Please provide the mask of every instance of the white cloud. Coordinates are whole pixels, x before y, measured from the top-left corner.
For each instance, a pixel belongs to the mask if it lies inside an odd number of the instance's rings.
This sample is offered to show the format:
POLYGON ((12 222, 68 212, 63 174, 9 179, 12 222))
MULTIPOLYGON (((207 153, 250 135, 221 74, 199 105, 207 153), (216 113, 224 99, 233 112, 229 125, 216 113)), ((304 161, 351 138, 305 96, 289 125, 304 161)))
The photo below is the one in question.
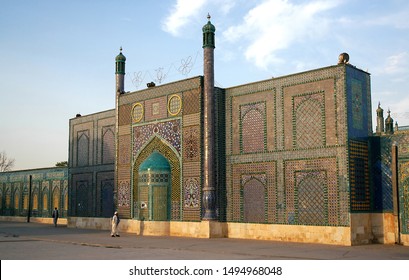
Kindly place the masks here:
MULTIPOLYGON (((227 15, 234 7, 236 4, 236 0, 224 0, 220 7, 219 8, 223 15, 227 15)), ((215 0, 216 4, 220 5, 219 1, 215 0)))
POLYGON ((399 29, 408 29, 409 27, 409 23, 408 19, 409 13, 409 6, 405 6, 407 7, 400 7, 399 11, 385 15, 376 17, 373 19, 368 20, 365 22, 367 25, 378 26, 390 26, 399 29))
POLYGON ((236 42, 240 40, 244 40, 249 44, 245 49, 245 55, 246 59, 253 62, 258 67, 265 69, 272 63, 276 63, 281 61, 277 55, 277 51, 285 49, 296 42, 301 42, 307 39, 312 38, 316 39, 327 33, 330 17, 326 18, 322 13, 338 6, 340 2, 336 0, 328 1, 324 1, 318 0, 306 3, 296 4, 286 0, 265 0, 258 5, 246 14, 241 24, 228 28, 223 34, 224 38, 231 42, 236 42))
POLYGON ((169 16, 164 20, 162 27, 163 30, 170 33, 175 36, 178 36, 182 28, 191 21, 191 18, 196 16, 199 11, 204 5, 207 2, 204 0, 178 0, 174 6, 171 11, 169 16))
POLYGON ((406 52, 401 52, 401 53, 387 57, 386 62, 386 64, 383 70, 384 74, 397 74, 402 73, 407 71, 409 64, 409 54, 406 52))

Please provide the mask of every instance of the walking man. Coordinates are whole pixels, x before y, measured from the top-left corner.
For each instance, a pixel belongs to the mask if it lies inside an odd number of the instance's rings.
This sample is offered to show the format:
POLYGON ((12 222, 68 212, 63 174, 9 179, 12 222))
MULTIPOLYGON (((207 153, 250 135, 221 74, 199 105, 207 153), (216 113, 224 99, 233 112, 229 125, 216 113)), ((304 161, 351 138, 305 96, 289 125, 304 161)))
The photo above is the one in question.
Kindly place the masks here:
POLYGON ((120 237, 118 230, 118 227, 120 220, 119 216, 117 211, 116 210, 112 219, 112 226, 111 233, 111 237, 120 237))
POLYGON ((57 227, 57 223, 59 216, 59 212, 57 208, 56 206, 52 213, 53 222, 55 227, 57 227))

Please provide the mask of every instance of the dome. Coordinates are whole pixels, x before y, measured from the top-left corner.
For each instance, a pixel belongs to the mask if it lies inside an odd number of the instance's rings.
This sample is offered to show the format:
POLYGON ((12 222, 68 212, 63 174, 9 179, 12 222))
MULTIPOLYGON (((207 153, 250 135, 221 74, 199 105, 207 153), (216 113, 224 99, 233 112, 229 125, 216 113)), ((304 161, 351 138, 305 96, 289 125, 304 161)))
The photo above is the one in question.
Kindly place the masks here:
POLYGON ((215 27, 210 21, 210 15, 207 16, 208 19, 208 23, 204 25, 202 29, 203 33, 209 33, 207 32, 215 33, 216 28, 215 27))
POLYGON ((161 154, 157 151, 155 151, 140 165, 139 170, 139 172, 148 171, 148 170, 163 171, 170 171, 170 165, 167 159, 161 154))
POLYGON ((122 46, 120 49, 120 53, 116 56, 115 60, 118 61, 122 61, 122 62, 126 61, 126 57, 122 54, 122 46))

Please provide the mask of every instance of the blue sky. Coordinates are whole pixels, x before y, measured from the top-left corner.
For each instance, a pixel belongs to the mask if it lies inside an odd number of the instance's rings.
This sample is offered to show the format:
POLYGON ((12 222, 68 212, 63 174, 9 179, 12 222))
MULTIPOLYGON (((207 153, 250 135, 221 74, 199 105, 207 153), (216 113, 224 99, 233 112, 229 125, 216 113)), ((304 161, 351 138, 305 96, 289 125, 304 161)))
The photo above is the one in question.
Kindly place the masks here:
POLYGON ((102 0, 98 1, 84 0, 57 1, 45 0, 0 0, 0 151, 5 151, 9 157, 15 159, 15 170, 54 166, 55 162, 68 160, 68 121, 78 113, 84 115, 114 108, 114 59, 122 45, 124 54, 127 58, 125 91, 133 91, 144 88, 147 82, 165 83, 202 74, 202 27, 207 21, 206 16, 210 12, 212 23, 216 26, 215 77, 217 87, 228 87, 336 64, 339 53, 346 52, 350 54, 350 63, 371 73, 373 112, 379 101, 386 112, 390 107, 392 117, 401 125, 409 125, 409 20, 409 2, 405 0, 309 0, 172 0, 160 1, 102 0))

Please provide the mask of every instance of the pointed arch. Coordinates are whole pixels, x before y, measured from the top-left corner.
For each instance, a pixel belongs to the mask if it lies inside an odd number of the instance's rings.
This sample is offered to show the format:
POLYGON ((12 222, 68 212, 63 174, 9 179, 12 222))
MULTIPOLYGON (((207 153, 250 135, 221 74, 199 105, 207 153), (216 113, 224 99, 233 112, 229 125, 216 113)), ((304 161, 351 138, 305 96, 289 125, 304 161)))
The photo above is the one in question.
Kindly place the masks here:
POLYGON ((77 166, 88 166, 89 164, 89 158, 90 140, 88 135, 88 131, 83 131, 79 133, 77 141, 77 166))
POLYGON ((19 210, 20 206, 19 208, 20 200, 20 190, 18 189, 16 189, 15 188, 13 197, 14 201, 14 208, 15 210, 19 210))
POLYGON ((113 129, 110 127, 106 128, 103 128, 102 137, 102 149, 101 153, 102 155, 102 164, 107 164, 114 163, 115 159, 115 135, 113 129))
POLYGON ((151 155, 154 150, 158 151, 168 160, 171 167, 171 220, 180 220, 181 215, 180 211, 181 203, 181 162, 178 156, 177 152, 165 139, 161 138, 157 135, 154 135, 147 143, 134 158, 133 169, 133 201, 135 212, 134 217, 138 218, 139 209, 138 204, 139 200, 138 195, 138 178, 139 168, 142 163, 151 155))
POLYGON ((266 210, 265 208, 266 204, 266 187, 264 183, 257 178, 253 177, 242 186, 242 212, 243 222, 258 223, 264 223, 266 219, 266 214, 265 216, 266 210))

